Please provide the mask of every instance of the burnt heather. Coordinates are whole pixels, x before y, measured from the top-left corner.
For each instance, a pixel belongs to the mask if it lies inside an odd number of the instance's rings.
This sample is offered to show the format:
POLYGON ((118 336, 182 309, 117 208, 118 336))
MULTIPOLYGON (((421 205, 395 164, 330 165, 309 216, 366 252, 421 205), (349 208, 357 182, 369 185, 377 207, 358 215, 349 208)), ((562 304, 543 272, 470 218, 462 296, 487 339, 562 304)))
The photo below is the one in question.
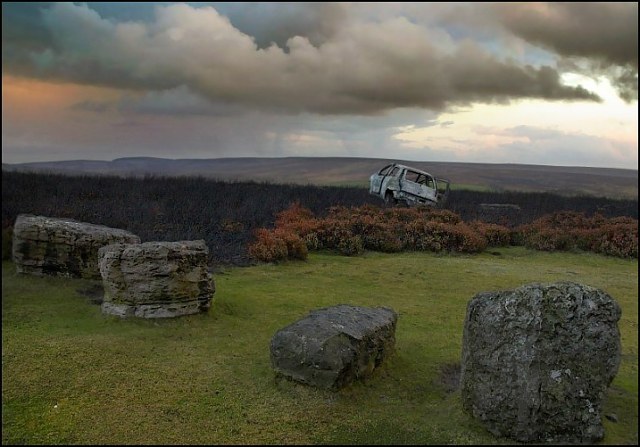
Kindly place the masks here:
MULTIPOLYGON (((204 239, 210 251, 210 259, 213 264, 248 265, 251 261, 247 253, 247 245, 253 240, 256 229, 273 227, 277 214, 296 202, 321 217, 326 215, 330 207, 337 206, 354 207, 369 204, 382 206, 382 201, 368 194, 367 189, 359 187, 325 186, 222 181, 196 177, 163 177, 125 178, 113 176, 70 176, 58 174, 10 172, 2 171, 2 230, 12 227, 18 214, 26 213, 51 217, 66 218, 123 229, 140 236, 142 242, 204 239)), ((546 192, 485 192, 454 189, 444 207, 457 214, 465 221, 477 219, 513 227, 559 211, 575 211, 591 215, 598 213, 606 217, 626 216, 638 219, 638 200, 583 196, 566 197, 546 192), (487 207, 480 204, 497 204, 510 206, 487 207)))

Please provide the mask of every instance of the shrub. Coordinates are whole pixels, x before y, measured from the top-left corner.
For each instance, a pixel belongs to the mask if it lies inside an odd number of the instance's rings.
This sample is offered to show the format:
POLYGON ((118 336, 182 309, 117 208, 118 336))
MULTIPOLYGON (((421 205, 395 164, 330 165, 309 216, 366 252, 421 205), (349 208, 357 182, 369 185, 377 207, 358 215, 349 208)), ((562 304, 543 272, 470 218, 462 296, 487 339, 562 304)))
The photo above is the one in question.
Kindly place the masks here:
POLYGON ((352 256, 361 254, 364 250, 361 236, 357 235, 353 235, 341 239, 336 247, 339 253, 348 256, 352 256))
POLYGON ((476 253, 481 252, 487 248, 487 239, 475 231, 466 224, 461 222, 461 223, 454 225, 450 225, 452 233, 454 234, 454 239, 455 243, 451 249, 453 251, 469 253, 476 253))
POLYGON ((529 224, 518 227, 514 239, 530 248, 547 251, 581 249, 603 254, 621 257, 638 257, 638 225, 637 220, 627 217, 619 217, 608 219, 596 213, 591 217, 587 217, 580 213, 565 211, 542 217, 529 224))
POLYGON ((248 250, 249 254, 253 259, 264 262, 275 262, 285 260, 288 255, 287 243, 281 238, 276 236, 273 231, 265 229, 258 229, 256 232, 256 240, 250 244, 249 243, 248 250))
POLYGON ((311 232, 304 235, 303 238, 304 241, 308 250, 318 250, 321 246, 319 237, 317 232, 311 232))
POLYGON ((638 257, 638 225, 637 224, 611 224, 604 226, 595 233, 590 248, 592 251, 613 256, 636 258, 638 257))
POLYGON ((266 262, 275 262, 290 259, 306 260, 308 255, 308 250, 305 241, 298 235, 286 229, 278 228, 274 230, 260 229, 256 231, 256 237, 254 242, 249 245, 248 250, 251 257, 259 261, 266 262))
POLYGON ((549 228, 543 228, 531 232, 524 239, 524 245, 529 248, 544 251, 568 250, 573 247, 574 248, 572 235, 563 229, 549 228))
POLYGON ((296 202, 276 216, 276 228, 285 229, 290 232, 294 233, 303 238, 310 234, 317 233, 319 225, 318 221, 310 210, 304 208, 297 202, 296 202))
POLYGON ((317 234, 320 248, 334 249, 338 247, 341 241, 351 238, 353 235, 348 222, 333 218, 328 218, 323 220, 319 224, 317 234))
POLYGON ((276 219, 276 227, 284 227, 295 226, 300 223, 315 219, 313 213, 308 209, 301 206, 299 202, 296 201, 286 209, 278 213, 276 219))
POLYGON ((304 240, 298 235, 286 229, 275 229, 273 233, 275 237, 284 241, 287 249, 287 259, 293 259, 306 260, 308 256, 308 249, 304 240))
POLYGON ((425 209, 426 218, 430 220, 435 222, 439 222, 449 224, 457 224, 462 222, 461 217, 457 214, 449 210, 433 208, 430 207, 425 209))
POLYGON ((359 254, 366 249, 385 252, 399 252, 406 249, 438 252, 443 251, 473 253, 479 252, 490 246, 523 245, 533 249, 547 251, 581 249, 621 257, 637 257, 637 220, 627 217, 606 218, 598 214, 589 217, 573 211, 564 211, 542 217, 529 224, 512 229, 496 224, 475 220, 466 225, 457 214, 450 211, 428 207, 404 208, 381 208, 370 205, 355 207, 335 206, 330 208, 326 218, 315 218, 311 211, 295 203, 277 215, 275 230, 258 233, 257 240, 250 248, 251 255, 256 259, 271 262, 283 259, 306 259, 309 250, 325 248, 350 256, 359 254))
POLYGON ((486 239, 488 246, 494 247, 503 246, 507 246, 511 244, 511 230, 504 226, 496 224, 483 222, 476 220, 469 223, 469 226, 475 231, 481 235, 486 239))
POLYGON ((361 236, 364 248, 375 251, 390 252, 398 252, 403 250, 405 244, 401 236, 404 224, 395 220, 385 220, 381 214, 375 216, 371 215, 355 215, 351 220, 351 229, 353 233, 361 236))
POLYGON ((480 235, 467 225, 463 223, 453 225, 435 221, 430 221, 418 220, 409 224, 408 229, 408 246, 416 250, 425 251, 452 251, 473 253, 482 251, 486 248, 487 244, 486 240, 480 235))

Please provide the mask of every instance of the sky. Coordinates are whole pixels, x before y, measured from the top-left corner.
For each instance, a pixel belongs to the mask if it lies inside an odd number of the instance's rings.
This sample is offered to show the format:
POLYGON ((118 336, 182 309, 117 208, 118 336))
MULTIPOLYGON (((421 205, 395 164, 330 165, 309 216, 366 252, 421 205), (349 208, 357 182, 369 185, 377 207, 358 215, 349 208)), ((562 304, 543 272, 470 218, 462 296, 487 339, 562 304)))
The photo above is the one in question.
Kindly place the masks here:
POLYGON ((638 3, 284 3, 201 2, 195 3, 46 3, 2 2, 2 162, 7 163, 70 160, 110 160, 123 157, 197 158, 318 156, 367 157, 402 160, 583 166, 638 169, 638 3))

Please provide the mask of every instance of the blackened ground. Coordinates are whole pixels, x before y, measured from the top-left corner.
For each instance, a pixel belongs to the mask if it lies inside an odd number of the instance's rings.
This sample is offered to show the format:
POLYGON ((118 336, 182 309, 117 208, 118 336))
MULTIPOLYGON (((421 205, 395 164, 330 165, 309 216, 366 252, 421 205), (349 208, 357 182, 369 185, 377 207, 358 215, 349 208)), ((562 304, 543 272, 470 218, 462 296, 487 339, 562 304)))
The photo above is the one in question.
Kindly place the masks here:
MULTIPOLYGON (((253 238, 255 229, 273 226, 277 214, 296 201, 319 217, 325 216, 331 206, 353 207, 368 204, 383 206, 382 199, 369 195, 367 189, 359 187, 346 187, 218 181, 199 177, 162 177, 124 178, 112 176, 68 176, 57 174, 27 173, 2 171, 2 229, 12 227, 18 214, 26 213, 51 217, 66 218, 127 230, 139 236, 143 242, 152 241, 205 240, 209 248, 211 264, 249 265, 251 261, 247 253, 247 245, 253 238)), ((521 192, 486 192, 453 190, 444 207, 458 214, 466 221, 477 219, 513 227, 554 212, 569 210, 591 215, 597 212, 606 217, 627 216, 638 219, 638 200, 618 200, 585 196, 567 197, 549 193, 521 192), (499 205, 487 207, 480 204, 499 205)))

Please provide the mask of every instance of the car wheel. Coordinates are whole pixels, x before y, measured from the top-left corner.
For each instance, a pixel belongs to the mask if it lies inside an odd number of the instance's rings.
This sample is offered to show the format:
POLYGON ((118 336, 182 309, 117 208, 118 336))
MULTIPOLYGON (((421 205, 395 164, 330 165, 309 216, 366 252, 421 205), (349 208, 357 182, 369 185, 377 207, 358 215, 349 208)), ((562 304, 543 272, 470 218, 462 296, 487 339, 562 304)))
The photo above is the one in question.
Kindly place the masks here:
POLYGON ((391 206, 395 204, 396 202, 391 191, 387 191, 385 195, 384 200, 386 205, 391 206))

